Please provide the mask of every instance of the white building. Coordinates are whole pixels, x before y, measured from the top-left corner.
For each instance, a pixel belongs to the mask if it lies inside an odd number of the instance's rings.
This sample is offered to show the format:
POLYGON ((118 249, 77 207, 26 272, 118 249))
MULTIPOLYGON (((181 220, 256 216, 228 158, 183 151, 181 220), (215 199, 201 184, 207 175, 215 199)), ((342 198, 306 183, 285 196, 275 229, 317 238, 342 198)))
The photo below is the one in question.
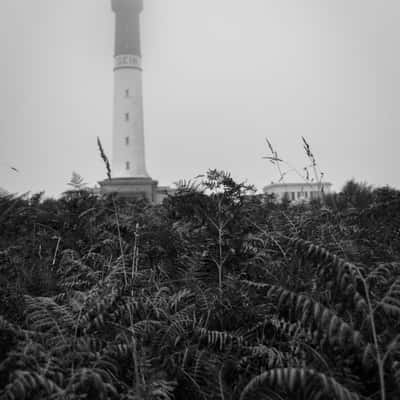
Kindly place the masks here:
POLYGON ((274 194, 277 201, 281 201, 285 198, 290 201, 297 202, 306 202, 315 199, 320 198, 331 191, 332 184, 325 182, 304 182, 300 183, 283 183, 271 184, 263 188, 265 194, 274 194))

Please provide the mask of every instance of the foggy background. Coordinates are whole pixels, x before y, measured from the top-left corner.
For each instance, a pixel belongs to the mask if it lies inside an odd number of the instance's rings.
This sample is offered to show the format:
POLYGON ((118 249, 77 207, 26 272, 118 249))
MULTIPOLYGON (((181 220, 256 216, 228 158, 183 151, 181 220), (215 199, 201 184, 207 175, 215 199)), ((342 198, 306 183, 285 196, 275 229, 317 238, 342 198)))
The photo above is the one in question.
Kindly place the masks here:
MULTIPOLYGON (((164 185, 170 185, 182 178, 188 179, 213 167, 230 171, 236 179, 255 184, 259 189, 277 178, 276 170, 261 157, 268 152, 263 139, 268 136, 281 156, 301 169, 307 164, 301 143, 301 134, 307 138, 321 168, 337 190, 350 178, 376 185, 388 184, 399 188, 400 115, 398 111, 400 82, 399 32, 400 1, 393 0, 143 0, 142 30, 145 130, 147 165, 150 175, 164 185)), ((46 191, 46 195, 57 195, 65 189, 74 169, 91 185, 105 178, 105 170, 96 147, 96 136, 100 137, 107 153, 111 157, 113 86, 113 50, 114 20, 109 0, 2 0, 0 16, 0 186, 11 192, 46 191), (10 165, 19 169, 18 173, 10 169, 10 165)), ((293 174, 287 181, 298 180, 293 174)))

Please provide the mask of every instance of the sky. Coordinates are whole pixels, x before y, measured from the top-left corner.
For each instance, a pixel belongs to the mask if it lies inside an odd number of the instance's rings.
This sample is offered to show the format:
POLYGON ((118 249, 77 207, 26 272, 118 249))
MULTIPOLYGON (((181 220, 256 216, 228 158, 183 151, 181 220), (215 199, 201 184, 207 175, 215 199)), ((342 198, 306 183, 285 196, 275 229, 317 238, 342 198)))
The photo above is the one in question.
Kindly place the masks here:
MULTIPOLYGON (((400 102, 400 1, 394 0, 144 0, 144 11, 141 18, 146 152, 148 172, 162 185, 170 185, 182 179, 187 180, 212 168, 229 171, 235 179, 253 184, 259 189, 278 179, 277 171, 263 157, 269 153, 264 138, 269 138, 281 157, 299 170, 308 164, 301 142, 301 135, 306 137, 325 177, 338 190, 351 178, 377 186, 389 185, 400 189, 400 113, 398 109, 400 102)), ((45 191, 48 196, 58 195, 66 189, 73 171, 78 172, 90 186, 105 178, 105 169, 98 152, 95 137, 100 137, 106 152, 111 156, 113 89, 113 49, 114 19, 109 0, 1 0, 0 29, 0 186, 13 193, 45 191)), ((296 175, 288 174, 287 181, 297 180, 296 175)))

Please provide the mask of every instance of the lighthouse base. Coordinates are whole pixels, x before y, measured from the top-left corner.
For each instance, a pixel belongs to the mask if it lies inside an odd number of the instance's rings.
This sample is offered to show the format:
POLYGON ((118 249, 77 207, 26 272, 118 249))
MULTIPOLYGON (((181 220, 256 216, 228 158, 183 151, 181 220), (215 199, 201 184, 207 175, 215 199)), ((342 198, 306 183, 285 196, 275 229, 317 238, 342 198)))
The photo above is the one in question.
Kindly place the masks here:
POLYGON ((137 178, 115 178, 104 180, 99 183, 101 189, 97 193, 101 195, 114 194, 118 197, 122 197, 128 199, 137 199, 144 198, 153 204, 161 204, 166 197, 175 195, 176 189, 166 186, 158 186, 158 182, 150 178, 135 177, 137 178))
POLYGON ((109 179, 99 182, 101 194, 108 194, 115 193, 118 197, 131 198, 144 198, 153 203, 157 203, 157 192, 158 182, 150 178, 144 177, 139 177, 133 178, 129 177, 127 178, 112 178, 110 181, 109 179))

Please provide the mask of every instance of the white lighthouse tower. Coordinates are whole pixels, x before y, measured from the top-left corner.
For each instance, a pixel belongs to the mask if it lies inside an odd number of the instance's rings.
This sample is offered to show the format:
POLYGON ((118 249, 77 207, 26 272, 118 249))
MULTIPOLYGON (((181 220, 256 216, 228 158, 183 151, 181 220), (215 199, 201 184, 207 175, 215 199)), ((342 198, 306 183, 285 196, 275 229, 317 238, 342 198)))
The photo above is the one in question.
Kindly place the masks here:
POLYGON ((156 201, 157 182, 151 179, 146 169, 143 112, 142 77, 141 47, 140 36, 140 15, 143 9, 143 0, 111 0, 112 10, 115 15, 114 81, 113 140, 112 161, 111 170, 113 179, 100 182, 103 194, 112 192, 129 197, 138 196, 143 196, 152 201, 156 201))
POLYGON ((140 37, 140 24, 139 19, 143 6, 142 0, 112 0, 112 9, 116 16, 115 31, 114 72, 114 110, 112 170, 116 177, 150 177, 146 171, 143 116, 142 77, 142 71, 140 37))

